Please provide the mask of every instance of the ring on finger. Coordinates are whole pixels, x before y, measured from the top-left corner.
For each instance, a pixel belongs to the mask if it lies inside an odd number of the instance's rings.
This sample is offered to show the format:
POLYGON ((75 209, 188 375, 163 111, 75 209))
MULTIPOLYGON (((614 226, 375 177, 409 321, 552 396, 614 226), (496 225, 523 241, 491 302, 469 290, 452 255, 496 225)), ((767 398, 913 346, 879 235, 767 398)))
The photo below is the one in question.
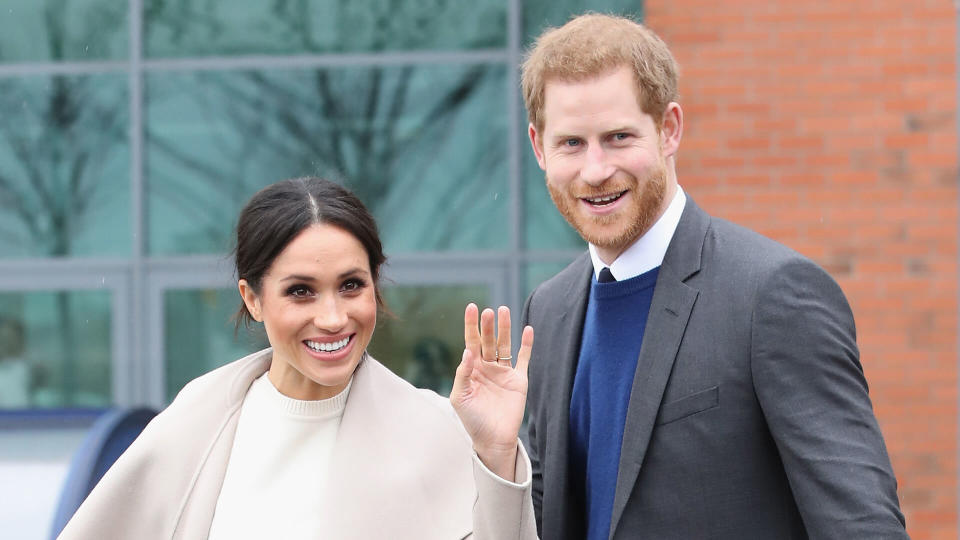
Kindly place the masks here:
POLYGON ((499 352, 497 352, 496 355, 496 360, 512 360, 512 355, 508 354, 507 356, 501 356, 499 352))

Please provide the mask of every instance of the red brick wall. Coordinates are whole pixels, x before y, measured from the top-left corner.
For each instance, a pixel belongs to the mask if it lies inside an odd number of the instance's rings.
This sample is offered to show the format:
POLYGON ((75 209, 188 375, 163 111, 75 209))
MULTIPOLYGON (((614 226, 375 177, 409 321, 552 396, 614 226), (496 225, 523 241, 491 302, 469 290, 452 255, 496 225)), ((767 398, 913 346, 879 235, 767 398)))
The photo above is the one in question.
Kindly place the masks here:
POLYGON ((899 482, 901 502, 912 539, 957 539, 957 312, 958 166, 955 10, 950 0, 926 1, 646 0, 646 22, 667 41, 681 65, 681 99, 686 121, 678 167, 679 183, 707 210, 745 225, 781 241, 822 263, 841 284, 855 312, 861 355, 875 407, 899 482))

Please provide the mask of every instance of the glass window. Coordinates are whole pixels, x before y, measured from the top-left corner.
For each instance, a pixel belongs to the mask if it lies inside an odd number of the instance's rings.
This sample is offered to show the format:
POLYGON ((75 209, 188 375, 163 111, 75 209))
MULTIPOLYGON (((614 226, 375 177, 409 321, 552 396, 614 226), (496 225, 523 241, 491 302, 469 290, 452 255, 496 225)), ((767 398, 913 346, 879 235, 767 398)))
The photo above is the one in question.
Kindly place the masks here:
POLYGON ((111 331, 110 293, 105 291, 55 291, 57 292, 0 293, 0 409, 72 407, 101 407, 111 404, 111 331))
POLYGON ((527 250, 586 249, 586 244, 576 231, 566 221, 552 202, 545 183, 544 171, 540 169, 530 147, 526 145, 523 160, 525 166, 523 184, 525 192, 524 200, 525 210, 525 241, 527 250))
POLYGON ((591 0, 587 2, 580 0, 556 0, 552 1, 528 1, 522 2, 524 43, 528 47, 544 29, 551 27, 557 27, 561 26, 574 16, 588 11, 613 14, 630 17, 637 21, 643 21, 643 2, 635 0, 591 0))
POLYGON ((468 3, 457 0, 435 0, 428 2, 384 2, 380 0, 306 0, 294 2, 237 2, 233 0, 209 0, 202 2, 147 0, 144 4, 145 53, 151 57, 176 57, 194 55, 217 55, 367 52, 387 50, 468 49, 504 47, 506 42, 506 0, 486 0, 468 3))
MULTIPOLYGON (((488 296, 487 287, 480 285, 452 285, 448 286, 391 286, 383 291, 387 304, 396 317, 380 314, 369 352, 396 373, 420 387, 434 389, 441 393, 448 393, 463 349, 463 310, 469 301, 485 307, 488 296)), ((165 338, 166 394, 169 401, 191 379, 269 345, 260 325, 254 325, 249 332, 243 328, 235 335, 232 317, 241 302, 235 289, 212 290, 173 290, 165 292, 165 338)))
POLYGON ((242 327, 237 332, 232 318, 242 301, 236 288, 224 289, 170 290, 164 293, 164 329, 166 397, 170 402, 187 382, 216 368, 269 346, 261 325, 253 326, 249 331, 242 327))
POLYGON ((544 262, 530 263, 526 265, 524 285, 524 298, 528 297, 533 290, 543 282, 553 277, 573 261, 573 257, 570 261, 556 262, 544 262))
POLYGON ((160 73, 148 75, 147 166, 150 253, 157 254, 190 253, 223 253, 230 249, 232 231, 239 209, 254 192, 266 184, 288 177, 317 175, 340 180, 355 191, 376 216, 387 252, 496 249, 509 245, 507 222, 506 115, 502 114, 506 95, 505 68, 479 65, 236 72, 160 73))
POLYGON ((106 74, 79 76, 37 76, 0 80, 0 237, 0 257, 26 257, 92 255, 120 255, 129 253, 129 184, 128 99, 125 75, 106 74))
POLYGON ((129 6, 127 2, 111 0, 4 0, 0 9, 0 62, 38 62, 71 60, 83 61, 125 58, 128 54, 128 30, 126 24, 129 6))
POLYGON ((433 389, 442 395, 448 395, 451 389, 456 368, 461 359, 464 343, 463 310, 470 301, 476 303, 482 308, 487 307, 488 295, 487 287, 480 285, 454 285, 402 286, 386 287, 384 294, 386 303, 396 318, 381 314, 371 344, 368 349, 371 355, 417 387, 433 389))
MULTIPOLYGON (((525 239, 527 250, 583 249, 586 245, 573 228, 569 226, 553 205, 545 185, 543 172, 538 166, 528 143, 524 145, 524 168, 523 185, 525 189, 525 239)), ((635 0, 604 0, 587 4, 579 0, 560 0, 552 2, 523 2, 523 29, 525 46, 529 47, 538 35, 547 28, 561 26, 573 16, 590 11, 628 16, 638 21, 642 20, 642 3, 635 0)), ((524 110, 522 128, 525 134, 527 124, 526 115, 524 110)))

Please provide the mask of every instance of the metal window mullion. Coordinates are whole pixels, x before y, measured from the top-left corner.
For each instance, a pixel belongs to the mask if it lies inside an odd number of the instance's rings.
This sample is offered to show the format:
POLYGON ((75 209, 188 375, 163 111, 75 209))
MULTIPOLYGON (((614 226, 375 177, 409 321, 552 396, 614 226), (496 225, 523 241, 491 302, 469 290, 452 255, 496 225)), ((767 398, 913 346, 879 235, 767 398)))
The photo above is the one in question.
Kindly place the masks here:
POLYGON ((130 390, 130 404, 143 401, 144 396, 150 396, 151 382, 145 374, 150 371, 149 363, 155 361, 148 347, 144 347, 154 329, 150 327, 146 311, 149 307, 145 302, 146 279, 144 269, 145 213, 143 166, 144 143, 143 124, 142 10, 142 0, 129 0, 129 58, 128 73, 129 89, 130 187, 131 273, 128 303, 130 307, 129 315, 125 322, 130 339, 125 357, 114 361, 127 363, 129 368, 127 386, 130 390))
POLYGON ((522 14, 520 0, 509 0, 508 7, 507 111, 508 115, 508 160, 511 204, 509 222, 511 228, 510 259, 508 263, 508 295, 511 311, 516 315, 511 319, 517 322, 512 327, 512 343, 519 343, 522 330, 519 317, 524 300, 522 283, 523 279, 522 255, 525 249, 524 196, 522 181, 522 172, 521 149, 523 141, 519 132, 522 123, 520 106, 517 95, 519 84, 519 65, 522 54, 521 48, 522 14))
POLYGON ((481 64, 502 63, 508 60, 509 51, 501 49, 482 49, 470 51, 391 51, 375 53, 349 53, 270 55, 208 56, 196 58, 163 58, 143 60, 144 68, 149 71, 201 71, 224 70, 279 69, 315 69, 345 67, 378 67, 445 64, 481 64))
POLYGON ((127 61, 115 61, 69 62, 29 62, 5 64, 0 64, 0 78, 16 78, 32 76, 67 75, 80 75, 121 72, 127 69, 127 61))

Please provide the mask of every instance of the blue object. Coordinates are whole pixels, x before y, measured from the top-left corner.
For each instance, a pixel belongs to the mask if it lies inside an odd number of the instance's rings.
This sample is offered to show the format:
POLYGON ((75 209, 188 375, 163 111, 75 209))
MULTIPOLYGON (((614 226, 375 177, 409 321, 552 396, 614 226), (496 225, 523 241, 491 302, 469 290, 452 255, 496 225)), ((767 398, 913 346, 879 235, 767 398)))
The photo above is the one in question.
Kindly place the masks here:
POLYGON ((573 486, 582 497, 579 501, 586 525, 585 538, 589 540, 604 540, 608 538, 620 458, 620 454, 628 404, 659 267, 624 281, 593 281, 587 306, 580 351, 570 402, 570 466, 573 486))
POLYGON ((114 462, 131 444, 158 411, 147 408, 112 409, 105 412, 94 422, 81 445, 73 456, 54 517, 51 538, 55 540, 67 523, 90 492, 114 462))

